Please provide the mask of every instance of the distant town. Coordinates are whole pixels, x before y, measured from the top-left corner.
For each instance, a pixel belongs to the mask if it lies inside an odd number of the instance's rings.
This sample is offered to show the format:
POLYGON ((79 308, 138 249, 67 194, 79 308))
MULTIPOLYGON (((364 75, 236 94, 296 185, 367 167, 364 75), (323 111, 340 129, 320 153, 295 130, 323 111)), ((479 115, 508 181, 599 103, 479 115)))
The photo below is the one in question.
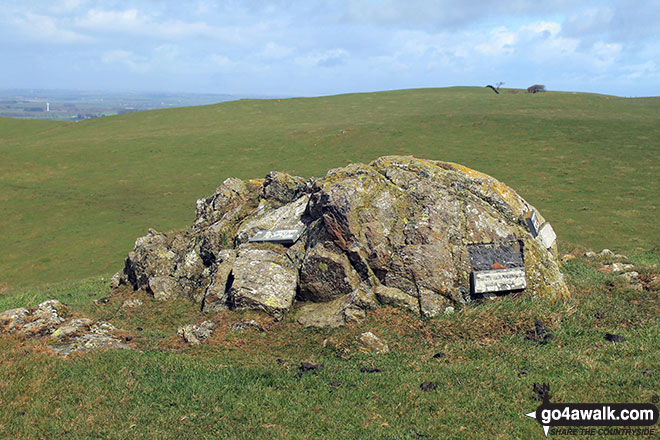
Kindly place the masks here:
POLYGON ((246 97, 221 94, 205 94, 145 93, 93 92, 58 90, 0 90, 0 117, 31 119, 60 120, 80 120, 148 110, 178 107, 205 105, 228 101, 237 100, 246 97))

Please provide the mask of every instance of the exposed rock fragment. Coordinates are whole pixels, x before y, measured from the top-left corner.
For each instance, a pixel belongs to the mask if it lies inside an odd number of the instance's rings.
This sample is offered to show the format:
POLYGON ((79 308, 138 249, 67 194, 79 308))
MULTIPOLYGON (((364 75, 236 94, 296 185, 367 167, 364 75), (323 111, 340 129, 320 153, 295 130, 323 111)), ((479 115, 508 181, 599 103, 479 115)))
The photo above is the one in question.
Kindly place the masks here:
POLYGON ((203 341, 209 338, 215 329, 216 325, 213 321, 207 320, 198 325, 189 324, 181 327, 177 330, 177 334, 186 342, 192 345, 199 345, 203 341))
POLYGON ((366 351, 371 353, 380 354, 389 353, 390 351, 388 344, 383 340, 371 332, 364 332, 358 336, 357 340, 359 344, 361 350, 366 351))

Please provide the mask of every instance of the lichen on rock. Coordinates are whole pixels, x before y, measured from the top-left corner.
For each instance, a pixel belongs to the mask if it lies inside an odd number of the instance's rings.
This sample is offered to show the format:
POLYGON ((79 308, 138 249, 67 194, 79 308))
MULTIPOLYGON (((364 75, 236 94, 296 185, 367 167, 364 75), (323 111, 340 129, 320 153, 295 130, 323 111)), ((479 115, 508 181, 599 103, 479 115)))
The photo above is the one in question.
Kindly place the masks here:
MULTIPOLYGON (((400 307, 425 317, 433 317, 478 298, 471 294, 471 245, 514 243, 520 250, 519 268, 524 270, 526 285, 523 293, 554 299, 564 299, 569 295, 556 259, 556 244, 548 244, 549 249, 525 226, 524 215, 533 210, 542 226, 545 222, 543 216, 513 190, 490 176, 457 164, 397 156, 378 158, 369 164, 354 164, 331 170, 323 177, 308 180, 274 171, 261 180, 246 181, 227 179, 211 197, 197 201, 195 224, 182 231, 164 234, 153 231, 136 241, 135 248, 129 253, 120 282, 149 291, 158 299, 185 297, 197 302, 205 312, 236 308, 258 309, 280 320, 291 311, 301 325, 334 326, 362 319, 369 309, 382 305, 400 307), (299 232, 293 242, 254 243, 249 240, 262 230, 299 232)), ((492 270, 507 268, 506 264, 497 261, 492 270)))

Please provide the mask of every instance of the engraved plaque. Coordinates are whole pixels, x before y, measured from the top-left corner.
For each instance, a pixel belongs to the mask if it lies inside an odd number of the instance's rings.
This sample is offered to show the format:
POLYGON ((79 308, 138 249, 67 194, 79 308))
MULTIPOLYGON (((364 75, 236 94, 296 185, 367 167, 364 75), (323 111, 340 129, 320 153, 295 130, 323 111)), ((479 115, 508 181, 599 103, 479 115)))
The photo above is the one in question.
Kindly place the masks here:
POLYGON ((257 232, 253 237, 249 239, 249 242, 271 242, 283 244, 292 244, 296 242, 302 233, 304 229, 279 229, 275 230, 262 230, 257 232))
POLYGON ((480 271, 473 271, 471 276, 472 292, 475 294, 519 290, 526 288, 525 268, 521 267, 516 268, 480 271))
POLYGON ((471 268, 474 271, 479 271, 495 269, 501 269, 517 267, 524 267, 523 249, 523 245, 522 241, 511 241, 492 243, 473 244, 468 246, 471 268))
POLYGON ((546 222, 539 232, 539 237, 542 243, 545 248, 550 248, 554 244, 557 237, 555 232, 550 224, 546 222))

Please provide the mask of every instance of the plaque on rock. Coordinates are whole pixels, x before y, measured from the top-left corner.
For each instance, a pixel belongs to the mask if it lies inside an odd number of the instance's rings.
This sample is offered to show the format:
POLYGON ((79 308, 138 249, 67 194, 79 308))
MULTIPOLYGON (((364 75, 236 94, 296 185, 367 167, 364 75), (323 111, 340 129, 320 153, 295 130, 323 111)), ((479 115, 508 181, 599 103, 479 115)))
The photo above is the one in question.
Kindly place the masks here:
POLYGON ((527 226, 534 238, 539 234, 539 229, 540 225, 535 210, 532 209, 525 214, 524 218, 527 226))
POLYGON ((282 244, 292 244, 296 242, 302 233, 304 229, 279 229, 275 230, 262 230, 257 232, 253 237, 249 239, 249 242, 270 242, 282 244))
POLYGON ((524 267, 523 246, 522 241, 511 241, 495 243, 477 244, 468 245, 468 249, 472 271, 479 271, 510 268, 517 267, 524 267))
POLYGON ((494 292, 512 291, 525 289, 526 285, 525 270, 522 266, 516 268, 478 271, 472 271, 471 278, 472 290, 474 294, 480 294, 494 292))
POLYGON ((539 232, 538 236, 539 236, 544 247, 549 249, 554 244, 557 237, 555 232, 550 224, 546 222, 539 232))

